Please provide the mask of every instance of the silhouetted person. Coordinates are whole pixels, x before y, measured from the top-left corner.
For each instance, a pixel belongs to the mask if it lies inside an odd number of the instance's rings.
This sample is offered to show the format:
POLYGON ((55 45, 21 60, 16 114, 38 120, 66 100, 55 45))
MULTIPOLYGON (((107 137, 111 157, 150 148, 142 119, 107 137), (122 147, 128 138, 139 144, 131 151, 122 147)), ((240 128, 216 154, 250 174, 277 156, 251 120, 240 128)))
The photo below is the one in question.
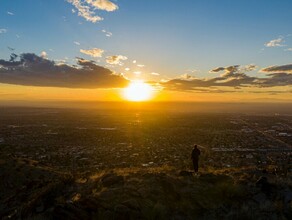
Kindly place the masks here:
POLYGON ((195 173, 197 173, 199 168, 199 165, 198 165, 200 153, 201 153, 197 146, 198 145, 195 145, 193 150, 192 151, 191 158, 192 160, 195 173))
POLYGON ((263 193, 267 195, 266 196, 270 197, 272 190, 272 184, 269 182, 267 177, 266 176, 262 176, 257 180, 256 185, 256 186, 260 188, 263 193))

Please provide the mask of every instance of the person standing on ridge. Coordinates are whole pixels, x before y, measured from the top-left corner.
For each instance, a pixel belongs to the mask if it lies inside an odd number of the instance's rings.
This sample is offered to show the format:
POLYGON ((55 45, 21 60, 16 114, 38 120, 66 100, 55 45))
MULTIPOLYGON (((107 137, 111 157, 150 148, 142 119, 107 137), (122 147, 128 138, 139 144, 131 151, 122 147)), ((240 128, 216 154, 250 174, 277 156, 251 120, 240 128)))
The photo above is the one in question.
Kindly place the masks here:
POLYGON ((198 148, 196 144, 193 149, 191 154, 191 158, 193 163, 194 171, 196 173, 198 173, 199 166, 198 161, 199 163, 199 157, 201 153, 201 152, 198 148))

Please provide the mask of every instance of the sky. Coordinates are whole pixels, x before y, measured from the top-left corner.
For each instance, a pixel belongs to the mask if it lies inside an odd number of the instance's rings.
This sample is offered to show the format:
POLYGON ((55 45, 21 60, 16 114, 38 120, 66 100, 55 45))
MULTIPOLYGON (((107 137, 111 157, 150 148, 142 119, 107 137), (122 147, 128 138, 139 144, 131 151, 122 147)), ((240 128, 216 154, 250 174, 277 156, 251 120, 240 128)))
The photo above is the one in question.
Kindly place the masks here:
POLYGON ((87 0, 0 0, 0 100, 75 100, 114 101, 122 99, 121 90, 134 80, 142 80, 152 85, 155 91, 155 100, 167 101, 283 101, 292 102, 292 0, 236 0, 87 0))

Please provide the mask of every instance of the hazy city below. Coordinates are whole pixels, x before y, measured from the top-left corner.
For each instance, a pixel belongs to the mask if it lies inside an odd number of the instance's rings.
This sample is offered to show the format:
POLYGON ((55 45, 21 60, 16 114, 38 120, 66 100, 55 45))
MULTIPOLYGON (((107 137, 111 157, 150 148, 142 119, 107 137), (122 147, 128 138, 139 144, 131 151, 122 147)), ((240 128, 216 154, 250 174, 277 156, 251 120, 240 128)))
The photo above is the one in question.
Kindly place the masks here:
POLYGON ((207 220, 228 215, 252 218, 265 216, 268 210, 278 208, 278 203, 282 205, 280 216, 286 211, 290 214, 289 197, 292 193, 287 187, 291 184, 292 123, 291 104, 252 104, 242 103, 238 104, 186 103, 70 103, 60 104, 52 103, 50 107, 16 107, 8 106, 0 108, 0 164, 3 165, 0 175, 3 179, 0 186, 6 189, 0 193, 2 206, 0 216, 14 219, 18 216, 37 217, 44 219, 53 219, 68 218, 73 214, 83 219, 127 219, 131 218, 153 219, 153 215, 167 218, 178 212, 181 219, 189 219, 195 216, 204 216, 207 220), (194 144, 198 145, 201 152, 199 163, 199 175, 194 174, 190 157, 194 144), (198 196, 203 199, 197 200, 198 196))
POLYGON ((50 108, 73 109, 84 109, 89 111, 104 110, 113 110, 136 111, 142 111, 163 112, 163 111, 175 113, 189 112, 190 113, 207 113, 205 112, 214 113, 230 113, 267 114, 292 114, 292 102, 152 102, 154 101, 146 102, 98 102, 76 101, 0 101, 0 108, 18 107, 31 108, 50 108))
POLYGON ((0 109, 1 130, 0 139, 2 153, 9 155, 36 160, 43 163, 61 170, 71 170, 73 162, 77 166, 73 169, 92 171, 108 168, 173 165, 178 168, 188 168, 188 158, 193 144, 199 144, 204 150, 204 166, 216 167, 254 165, 262 165, 267 162, 266 153, 270 151, 276 152, 276 154, 292 150, 292 116, 289 112, 287 107, 283 108, 282 104, 275 105, 245 104, 223 104, 159 103, 144 104, 112 103, 95 103, 91 109, 35 108, 6 107, 0 109), (247 155, 252 158, 246 159, 247 155))

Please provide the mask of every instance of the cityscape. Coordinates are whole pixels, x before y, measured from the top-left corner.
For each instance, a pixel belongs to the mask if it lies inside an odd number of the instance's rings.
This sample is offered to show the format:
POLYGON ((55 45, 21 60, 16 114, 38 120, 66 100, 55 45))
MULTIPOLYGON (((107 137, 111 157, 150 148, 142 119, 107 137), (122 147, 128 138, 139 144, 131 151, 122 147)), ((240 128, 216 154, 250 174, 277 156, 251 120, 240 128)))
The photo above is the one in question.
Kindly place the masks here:
POLYGON ((195 219, 212 220, 292 220, 292 31, 292 0, 207 0, 61 0, 57 1, 39 0, 0 0, 0 220, 191 220, 195 219))
POLYGON ((265 115, 231 114, 170 113, 166 116, 158 112, 133 111, 129 113, 121 111, 117 112, 113 111, 103 112, 98 111, 51 109, 5 109, 1 108, 1 132, 0 143, 2 147, 2 151, 9 155, 38 161, 47 165, 53 166, 61 170, 72 169, 72 162, 76 168, 85 171, 119 167, 154 166, 168 165, 187 168, 189 155, 193 145, 198 143, 204 153, 204 166, 225 167, 238 167, 250 165, 258 166, 279 165, 283 163, 283 156, 288 158, 292 150, 292 115, 265 115))

